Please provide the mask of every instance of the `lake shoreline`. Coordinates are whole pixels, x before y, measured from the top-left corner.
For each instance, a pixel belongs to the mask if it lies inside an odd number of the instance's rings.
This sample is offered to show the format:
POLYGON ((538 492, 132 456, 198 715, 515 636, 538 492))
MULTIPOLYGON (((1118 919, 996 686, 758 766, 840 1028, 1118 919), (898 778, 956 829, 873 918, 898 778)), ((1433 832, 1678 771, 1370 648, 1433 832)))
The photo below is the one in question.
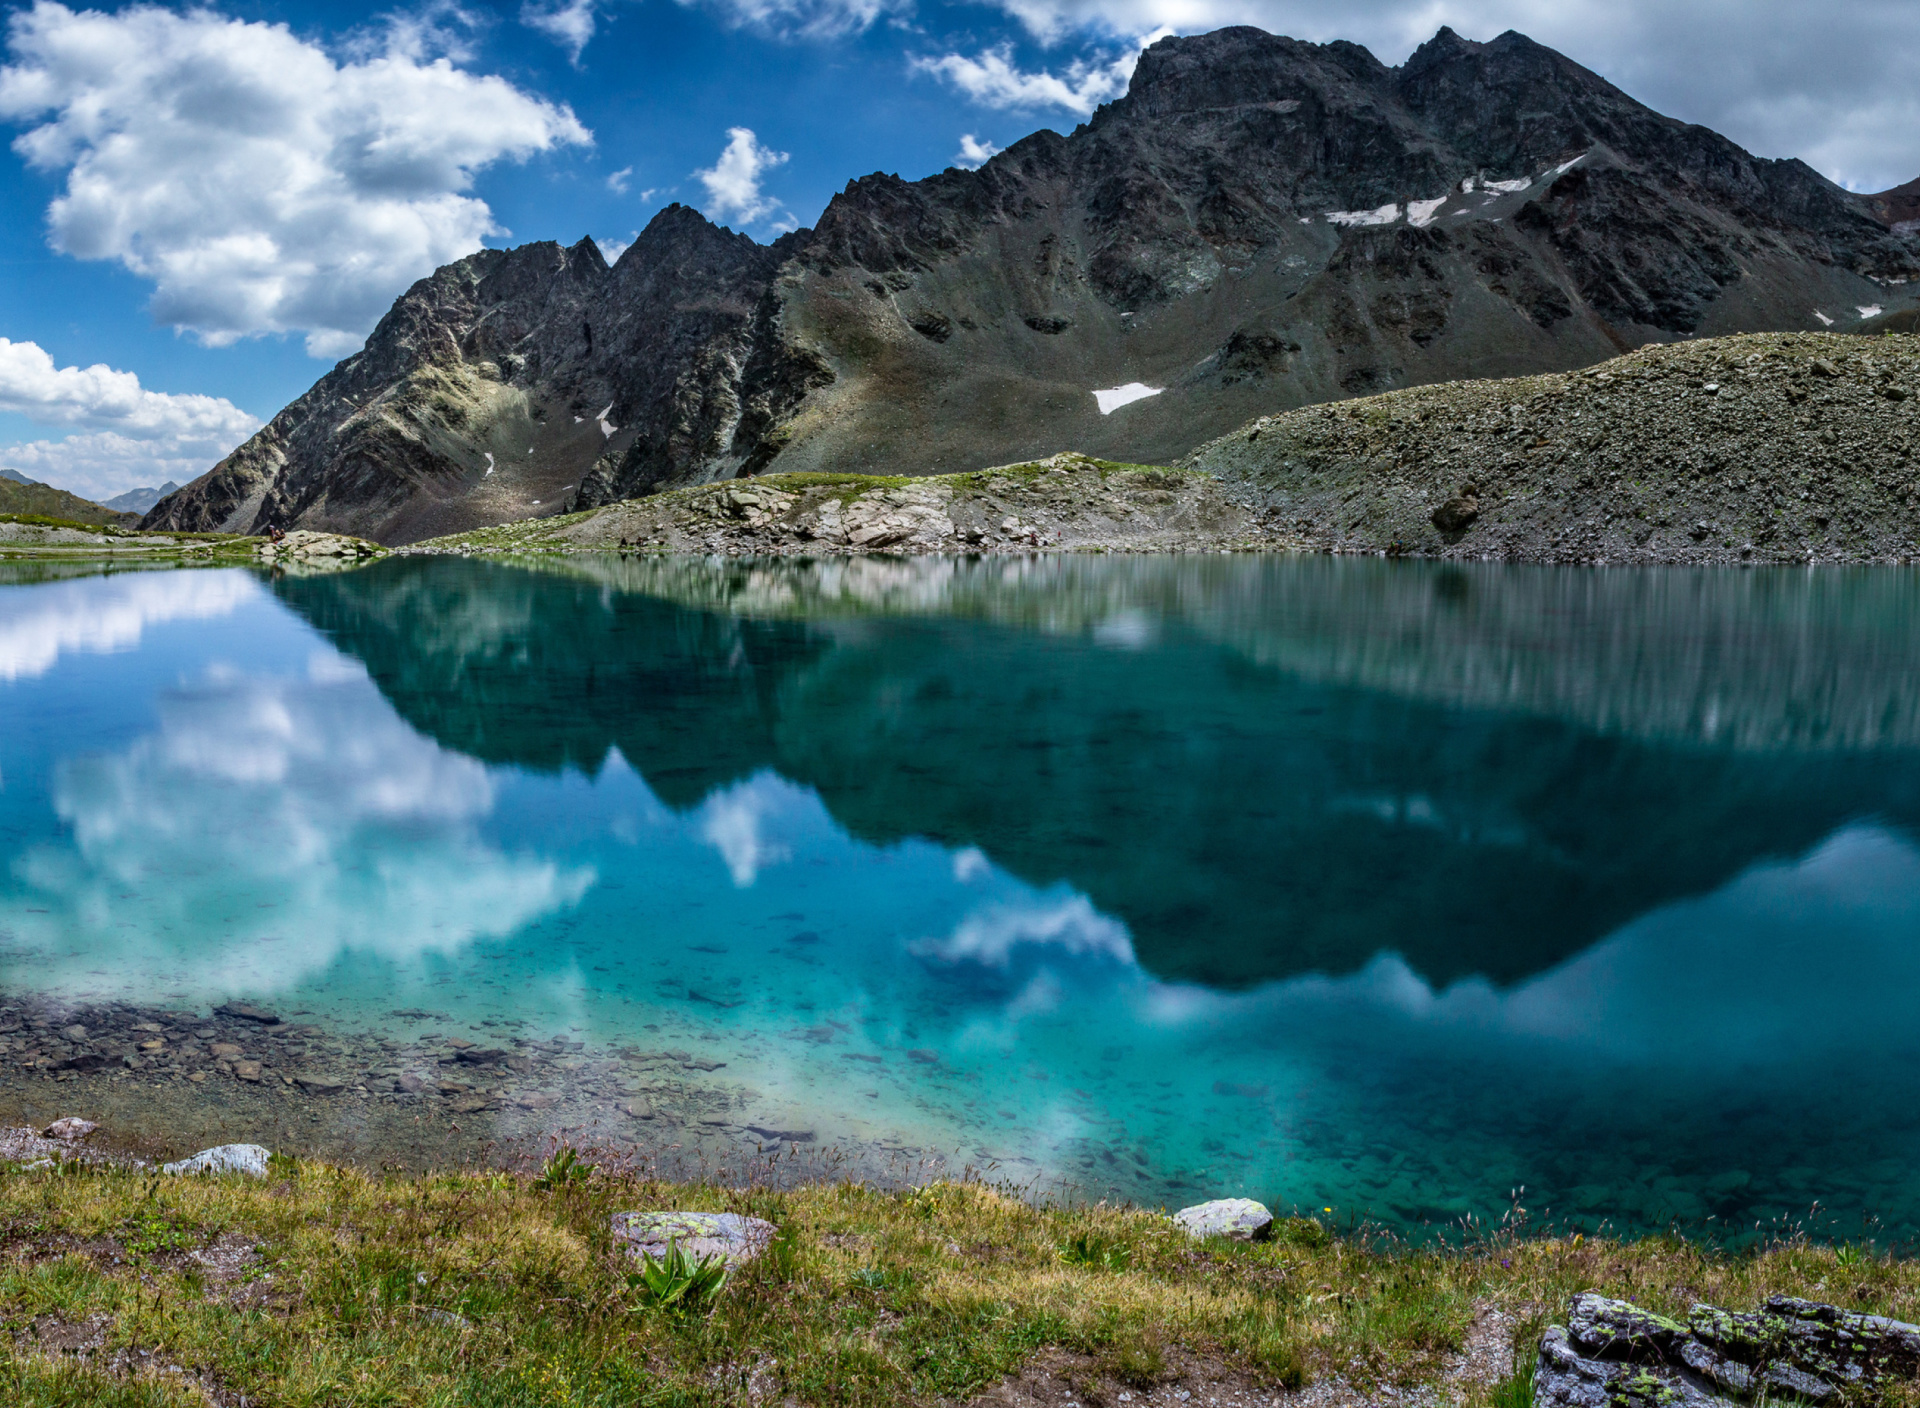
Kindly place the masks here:
MULTIPOLYGON (((1783 1294, 1910 1322, 1920 1308, 1920 1262, 1861 1245, 1820 1246, 1801 1231, 1733 1256, 1670 1235, 1635 1241, 1537 1234, 1519 1216, 1460 1248, 1413 1247, 1361 1231, 1338 1235, 1316 1218, 1283 1218, 1265 1241, 1194 1240, 1163 1215, 1100 1204, 1037 1206, 980 1181, 938 1182, 895 1192, 848 1180, 790 1188, 665 1181, 579 1159, 519 1172, 379 1173, 276 1155, 261 1175, 167 1177, 85 1158, 9 1172, 0 1185, 0 1370, 20 1401, 236 1404, 357 1396, 433 1404, 712 1402, 1026 1408, 1030 1405, 1315 1405, 1535 1402, 1542 1338, 1566 1361, 1564 1323, 1580 1328, 1581 1295, 1594 1291, 1700 1327, 1704 1301, 1742 1314, 1784 1305, 1783 1294), (609 1229, 627 1211, 727 1212, 772 1224, 773 1245, 735 1269, 709 1306, 674 1313, 653 1305, 609 1229)), ((1880 1382, 1870 1401, 1910 1408, 1914 1384, 1880 1382)))

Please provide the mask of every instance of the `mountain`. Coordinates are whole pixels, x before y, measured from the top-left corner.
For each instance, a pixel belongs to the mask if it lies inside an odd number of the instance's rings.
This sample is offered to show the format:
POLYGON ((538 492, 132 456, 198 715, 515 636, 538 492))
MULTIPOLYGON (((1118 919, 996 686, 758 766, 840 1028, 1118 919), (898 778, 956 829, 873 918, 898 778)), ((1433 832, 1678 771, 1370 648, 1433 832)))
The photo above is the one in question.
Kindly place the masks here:
POLYGON ((150 510, 162 498, 178 490, 180 486, 171 480, 159 487, 143 487, 130 490, 111 499, 102 502, 105 507, 124 512, 143 514, 150 510))
POLYGON ((767 469, 937 473, 1030 459, 1068 447, 1125 461, 1166 461, 1261 414, 1408 385, 1582 367, 1650 341, 1720 333, 1846 326, 1913 306, 1920 283, 1920 235, 1900 228, 1898 201, 1850 194, 1797 160, 1760 160, 1714 132, 1656 114, 1578 64, 1515 33, 1477 44, 1444 29, 1396 69, 1352 43, 1310 44, 1243 27, 1158 42, 1143 53, 1126 94, 1067 137, 1041 130, 971 172, 955 169, 915 182, 877 173, 850 183, 812 228, 763 246, 676 205, 662 211, 610 269, 590 240, 483 251, 437 271, 404 294, 366 343, 232 455, 147 515, 148 527, 251 530, 275 523, 351 532, 395 543, 767 469), (1092 394, 1138 385, 1129 404, 1092 394))
POLYGON ((125 527, 134 526, 139 520, 137 513, 121 512, 26 477, 15 471, 3 470, 0 474, 0 515, 22 515, 46 517, 86 524, 125 527))

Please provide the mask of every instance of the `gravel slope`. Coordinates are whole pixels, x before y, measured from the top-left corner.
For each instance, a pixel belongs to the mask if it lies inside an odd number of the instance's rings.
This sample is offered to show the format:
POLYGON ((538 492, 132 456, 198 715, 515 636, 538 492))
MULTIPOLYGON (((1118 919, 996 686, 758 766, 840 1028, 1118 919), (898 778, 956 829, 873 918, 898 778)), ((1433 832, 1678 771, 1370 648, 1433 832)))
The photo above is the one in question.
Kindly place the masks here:
POLYGON ((1920 472, 1912 458, 1920 416, 1920 339, 1909 335, 1763 334, 1648 347, 1582 372, 1432 386, 1264 418, 1203 447, 1182 463, 1218 476, 1230 495, 1258 514, 1264 531, 1316 549, 1552 562, 1674 563, 1905 562, 1920 556, 1920 472))
POLYGON ((1769 333, 1648 347, 1583 372, 1424 387, 1258 419, 1169 468, 1120 465, 1075 454, 975 473, 943 476, 776 475, 680 490, 564 517, 522 522, 420 545, 415 551, 625 550, 787 555, 1278 549, 1578 563, 1904 562, 1920 557, 1920 471, 1912 458, 1920 422, 1920 337, 1769 333))

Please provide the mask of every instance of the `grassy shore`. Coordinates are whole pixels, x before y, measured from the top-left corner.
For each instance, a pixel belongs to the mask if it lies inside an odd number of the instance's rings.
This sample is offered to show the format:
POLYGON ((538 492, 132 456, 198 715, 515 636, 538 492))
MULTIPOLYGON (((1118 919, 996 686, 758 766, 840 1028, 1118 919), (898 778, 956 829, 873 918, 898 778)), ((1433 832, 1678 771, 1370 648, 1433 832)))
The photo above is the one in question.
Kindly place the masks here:
POLYGON ((980 1183, 946 1183, 900 1193, 842 1184, 775 1192, 592 1175, 555 1187, 502 1171, 398 1178, 276 1157, 269 1178, 166 1178, 137 1170, 73 1164, 0 1176, 5 1255, 0 1260, 0 1392, 12 1404, 567 1405, 962 1403, 992 1388, 996 1402, 1158 1402, 1174 1383, 1206 1384, 1220 1403, 1278 1401, 1304 1386, 1321 1403, 1428 1385, 1428 1400, 1514 1408, 1527 1402, 1528 1348, 1574 1292, 1592 1287, 1668 1313, 1700 1300, 1741 1309, 1783 1292, 1908 1319, 1920 1318, 1920 1264, 1853 1247, 1823 1248, 1796 1236, 1759 1251, 1726 1255, 1674 1238, 1624 1242, 1500 1232, 1461 1249, 1415 1248, 1292 1219, 1269 1244, 1195 1243, 1157 1214, 1106 1206, 1042 1208, 980 1183), (748 1212, 781 1228, 770 1251, 739 1271, 708 1312, 649 1309, 609 1237, 610 1213, 663 1208, 748 1212))

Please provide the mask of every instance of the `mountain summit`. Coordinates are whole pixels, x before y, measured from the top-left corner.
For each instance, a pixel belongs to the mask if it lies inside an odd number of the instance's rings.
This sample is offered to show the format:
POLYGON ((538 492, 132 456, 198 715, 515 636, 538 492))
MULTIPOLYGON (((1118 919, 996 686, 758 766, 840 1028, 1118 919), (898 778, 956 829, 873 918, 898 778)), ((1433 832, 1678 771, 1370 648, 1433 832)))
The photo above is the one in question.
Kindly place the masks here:
POLYGON ((917 182, 877 173, 850 183, 810 229, 763 246, 676 204, 660 212, 611 269, 591 241, 482 251, 433 273, 401 297, 366 343, 219 465, 150 511, 148 528, 245 530, 295 524, 400 542, 768 469, 936 473, 1027 459, 1068 447, 1123 460, 1168 460, 1256 415, 1413 384, 1581 367, 1649 341, 1743 331, 1840 328, 1915 304, 1920 242, 1905 188, 1877 197, 1850 194, 1797 160, 1760 160, 1714 132, 1658 115, 1578 64, 1514 32, 1477 44, 1444 29, 1395 69, 1350 42, 1315 45, 1243 27, 1157 42, 1142 54, 1127 93, 1066 137, 1040 130, 971 172, 954 168, 917 182))

